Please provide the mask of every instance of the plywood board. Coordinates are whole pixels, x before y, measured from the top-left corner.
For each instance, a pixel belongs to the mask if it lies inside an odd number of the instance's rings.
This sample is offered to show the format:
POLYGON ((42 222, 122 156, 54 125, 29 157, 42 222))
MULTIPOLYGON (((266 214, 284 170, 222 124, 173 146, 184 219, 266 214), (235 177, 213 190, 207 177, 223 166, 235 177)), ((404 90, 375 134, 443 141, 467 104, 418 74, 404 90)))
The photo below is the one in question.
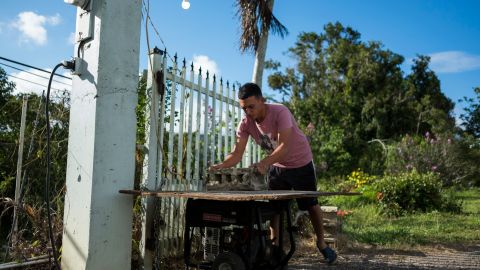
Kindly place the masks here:
POLYGON ((226 201, 243 201, 266 200, 281 200, 303 198, 325 196, 348 195, 360 195, 360 193, 338 192, 327 192, 305 191, 281 190, 250 191, 207 191, 203 192, 199 191, 151 191, 129 190, 120 190, 119 192, 123 194, 129 194, 137 196, 151 197, 176 197, 211 200, 226 201))

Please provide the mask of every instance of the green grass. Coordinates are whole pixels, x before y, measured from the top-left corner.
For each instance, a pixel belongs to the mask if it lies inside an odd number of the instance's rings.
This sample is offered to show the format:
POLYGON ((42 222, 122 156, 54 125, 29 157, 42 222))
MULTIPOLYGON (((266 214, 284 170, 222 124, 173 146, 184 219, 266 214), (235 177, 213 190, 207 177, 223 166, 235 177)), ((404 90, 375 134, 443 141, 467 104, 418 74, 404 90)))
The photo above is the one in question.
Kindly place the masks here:
MULTIPOLYGON (((380 213, 375 204, 368 204, 361 206, 353 206, 354 202, 349 199, 332 198, 331 204, 338 205, 341 209, 353 211, 352 215, 347 217, 343 224, 343 231, 349 239, 364 243, 382 245, 413 245, 417 244, 421 245, 436 244, 456 244, 461 243, 465 244, 480 243, 480 188, 465 191, 458 191, 454 193, 457 198, 463 200, 462 213, 456 214, 439 212, 421 213, 411 214, 400 217, 388 217, 380 213)), ((353 200, 358 201, 358 198, 353 200)))

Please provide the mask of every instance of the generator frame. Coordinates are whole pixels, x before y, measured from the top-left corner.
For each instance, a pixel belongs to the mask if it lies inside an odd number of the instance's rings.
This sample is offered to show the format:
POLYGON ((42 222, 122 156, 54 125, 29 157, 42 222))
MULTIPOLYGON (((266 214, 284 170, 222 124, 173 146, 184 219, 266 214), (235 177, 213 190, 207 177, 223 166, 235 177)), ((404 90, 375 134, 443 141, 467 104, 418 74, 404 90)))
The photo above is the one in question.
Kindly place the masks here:
MULTIPOLYGON (((166 197, 187 198, 186 217, 184 235, 184 246, 185 268, 194 267, 208 269, 212 267, 211 263, 201 265, 192 263, 190 259, 192 235, 192 228, 197 227, 215 227, 220 228, 223 226, 235 225, 246 226, 252 231, 255 225, 261 232, 261 226, 264 221, 276 214, 280 214, 279 247, 282 252, 283 248, 284 221, 286 216, 287 226, 287 230, 290 240, 290 250, 280 261, 274 268, 282 268, 287 265, 295 250, 295 245, 293 233, 292 217, 290 207, 290 200, 301 198, 315 198, 320 196, 355 195, 361 195, 361 193, 351 192, 329 192, 307 191, 281 190, 243 191, 160 191, 138 190, 119 190, 119 193, 145 197, 166 197), (236 213, 244 213, 240 216, 236 213)), ((257 262, 254 256, 248 256, 243 260, 247 269, 252 269, 257 262)), ((266 234, 260 234, 260 252, 266 251, 266 234)), ((252 248, 252 239, 250 238, 248 248, 252 248)), ((252 233, 248 233, 252 237, 252 233)))
POLYGON ((279 249, 283 252, 283 240, 285 227, 284 222, 285 216, 287 224, 286 228, 289 238, 290 249, 285 256, 272 265, 269 265, 270 269, 281 269, 287 265, 295 250, 295 246, 290 208, 290 199, 273 201, 223 201, 203 199, 188 199, 186 207, 185 220, 184 245, 184 258, 186 268, 191 267, 196 267, 202 269, 212 269, 212 262, 195 263, 191 261, 191 251, 194 228, 201 228, 205 227, 218 228, 226 227, 231 225, 242 226, 247 230, 246 249, 245 254, 237 254, 243 259, 246 269, 255 269, 261 264, 268 265, 268 262, 259 260, 258 258, 266 258, 267 248, 268 234, 262 232, 262 227, 267 220, 271 220, 277 213, 280 217, 279 228, 279 249), (260 246, 257 254, 252 254, 252 250, 254 245, 260 246))

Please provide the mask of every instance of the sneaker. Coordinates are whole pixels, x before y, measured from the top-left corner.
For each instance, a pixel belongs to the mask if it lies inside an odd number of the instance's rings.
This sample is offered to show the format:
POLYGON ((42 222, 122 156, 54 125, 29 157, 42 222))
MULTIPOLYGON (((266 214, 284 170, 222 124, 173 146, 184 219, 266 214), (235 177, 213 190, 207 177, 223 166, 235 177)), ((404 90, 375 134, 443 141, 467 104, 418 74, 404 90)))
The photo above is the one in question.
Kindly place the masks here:
POLYGON ((329 264, 333 264, 335 263, 337 259, 337 255, 335 251, 328 246, 323 249, 318 248, 320 249, 319 250, 322 254, 324 257, 326 263, 329 264))

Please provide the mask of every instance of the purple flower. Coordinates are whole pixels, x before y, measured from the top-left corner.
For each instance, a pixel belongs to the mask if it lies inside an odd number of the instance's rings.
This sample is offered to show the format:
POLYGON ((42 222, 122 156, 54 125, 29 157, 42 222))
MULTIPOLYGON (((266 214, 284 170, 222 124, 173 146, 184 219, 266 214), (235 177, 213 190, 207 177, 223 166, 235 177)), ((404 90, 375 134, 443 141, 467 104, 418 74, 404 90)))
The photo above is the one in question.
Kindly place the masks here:
POLYGON ((425 133, 425 137, 428 139, 430 137, 430 133, 428 131, 425 133))
POLYGON ((448 144, 451 144, 452 142, 453 141, 449 138, 447 141, 448 144))
POLYGON ((436 167, 435 165, 431 167, 432 171, 436 171, 437 169, 437 165, 436 167))
POLYGON ((411 164, 407 164, 406 167, 407 170, 413 169, 413 165, 411 164))

